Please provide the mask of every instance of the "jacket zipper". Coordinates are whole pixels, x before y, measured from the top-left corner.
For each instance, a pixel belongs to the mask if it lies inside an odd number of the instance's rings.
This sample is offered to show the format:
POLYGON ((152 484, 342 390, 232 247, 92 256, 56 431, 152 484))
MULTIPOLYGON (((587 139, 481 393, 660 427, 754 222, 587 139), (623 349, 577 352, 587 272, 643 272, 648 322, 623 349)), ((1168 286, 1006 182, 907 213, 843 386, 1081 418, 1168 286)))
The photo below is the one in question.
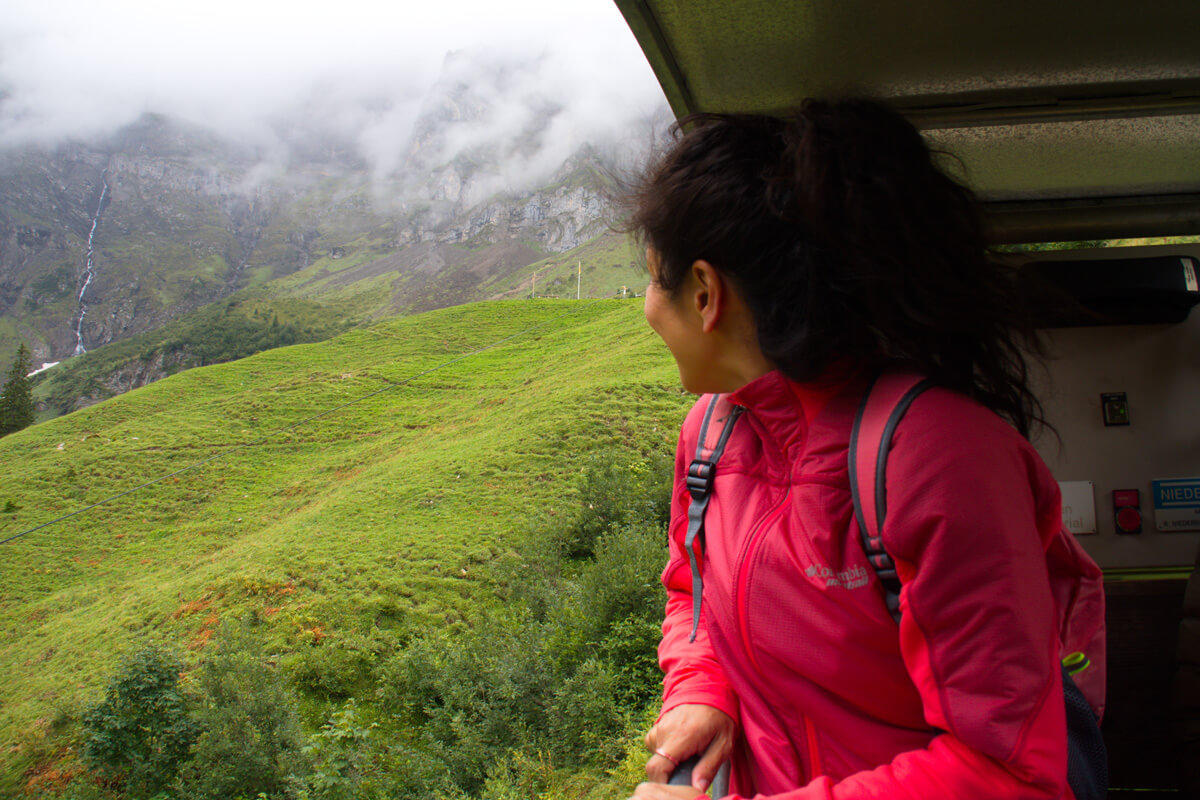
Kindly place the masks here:
MULTIPOLYGON (((749 578, 749 561, 755 547, 767 529, 782 513, 788 505, 791 495, 791 486, 783 498, 760 523, 748 538, 739 555, 737 575, 734 592, 734 604, 738 611, 743 647, 752 664, 762 675, 763 671, 751 647, 749 637, 749 614, 748 605, 744 602, 749 578)), ((805 714, 804 721, 810 781, 825 774, 818 744, 816 727, 810 718, 805 714)))
POLYGON ((787 506, 792 491, 790 487, 783 498, 762 521, 748 538, 739 555, 737 577, 734 588, 734 604, 738 611, 740 632, 744 649, 753 666, 762 674, 762 670, 750 645, 749 636, 749 620, 748 609, 743 602, 745 595, 749 572, 748 565, 753 549, 768 526, 778 518, 787 506))

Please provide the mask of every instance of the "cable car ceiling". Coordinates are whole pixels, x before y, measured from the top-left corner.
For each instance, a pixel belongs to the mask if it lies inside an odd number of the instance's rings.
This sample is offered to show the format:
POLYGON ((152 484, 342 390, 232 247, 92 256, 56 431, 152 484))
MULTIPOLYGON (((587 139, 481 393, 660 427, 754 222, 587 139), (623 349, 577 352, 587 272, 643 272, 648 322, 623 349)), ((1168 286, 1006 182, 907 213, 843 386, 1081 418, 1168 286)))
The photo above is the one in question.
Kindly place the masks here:
POLYGON ((849 0, 616 0, 678 117, 695 111, 785 113, 805 97, 863 94, 888 100, 922 128, 934 148, 954 155, 948 162, 987 202, 993 239, 1011 242, 1200 233, 1200 1, 1177 0, 1135 5, 1124 0, 982 3, 941 0, 886 3, 849 0))

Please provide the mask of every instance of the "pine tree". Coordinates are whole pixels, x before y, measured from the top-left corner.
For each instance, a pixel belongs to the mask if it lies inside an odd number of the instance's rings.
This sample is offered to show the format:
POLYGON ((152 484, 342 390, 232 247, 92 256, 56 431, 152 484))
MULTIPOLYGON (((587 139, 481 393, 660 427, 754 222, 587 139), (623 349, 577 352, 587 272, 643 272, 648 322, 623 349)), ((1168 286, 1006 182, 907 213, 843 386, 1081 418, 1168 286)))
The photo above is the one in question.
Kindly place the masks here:
POLYGON ((16 357, 0 395, 0 437, 22 429, 32 424, 35 416, 31 388, 28 375, 32 367, 31 357, 28 349, 23 342, 19 347, 16 357))

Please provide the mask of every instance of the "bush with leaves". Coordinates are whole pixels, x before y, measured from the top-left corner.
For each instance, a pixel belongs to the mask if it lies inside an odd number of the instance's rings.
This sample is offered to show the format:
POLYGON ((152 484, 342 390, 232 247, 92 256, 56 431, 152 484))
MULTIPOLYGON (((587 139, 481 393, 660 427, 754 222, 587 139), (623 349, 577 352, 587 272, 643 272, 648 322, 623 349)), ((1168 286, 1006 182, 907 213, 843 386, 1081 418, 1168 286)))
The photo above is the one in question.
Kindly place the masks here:
POLYGON ((478 791, 492 763, 512 749, 545 741, 538 736, 545 728, 545 711, 553 698, 554 680, 547 672, 541 647, 542 629, 515 619, 486 618, 474 632, 451 635, 433 634, 412 644, 390 667, 391 680, 384 690, 384 705, 404 712, 421 727, 428 753, 445 765, 454 784, 467 793, 478 791))
POLYGON ((533 753, 513 752, 493 766, 480 796, 489 800, 526 800, 551 796, 548 791, 555 775, 555 767, 544 753, 533 753))
MULTIPOLYGON (((360 797, 366 799, 383 798, 390 800, 429 800, 434 797, 440 800, 465 800, 466 795, 454 784, 445 763, 431 754, 426 746, 409 742, 402 735, 388 740, 384 746, 375 752, 375 763, 372 767, 375 776, 368 787, 370 791, 361 792, 360 797)), ((378 743, 381 737, 374 737, 374 741, 378 743)))
POLYGON ((586 661, 569 677, 557 685, 551 706, 547 709, 547 722, 549 737, 549 749, 558 764, 611 764, 621 757, 623 745, 621 734, 628 723, 626 711, 616 699, 616 675, 612 665, 605 660, 594 658, 586 661))
POLYGON ((613 667, 613 694, 622 707, 635 711, 658 696, 661 678, 656 650, 661 636, 665 596, 659 577, 667 558, 665 527, 623 526, 600 537, 592 564, 579 578, 580 617, 591 627, 588 647, 613 667))
POLYGON ((370 634, 346 633, 327 638, 318 645, 304 649, 285 660, 286 670, 293 684, 299 689, 312 695, 340 701, 369 692, 375 682, 375 671, 380 661, 397 650, 397 636, 384 631, 374 630, 370 634))
POLYGON ((350 700, 340 710, 336 711, 322 728, 311 736, 303 749, 312 766, 300 800, 352 800, 373 791, 369 748, 372 732, 376 725, 364 725, 359 718, 359 712, 354 701, 350 700))
POLYGON ((657 528, 665 526, 669 520, 672 485, 673 461, 667 454, 653 452, 645 456, 627 454, 615 449, 607 449, 585 456, 579 492, 579 505, 577 518, 563 529, 566 556, 576 558, 590 556, 599 537, 607 531, 620 526, 635 525, 657 528))
POLYGON ((197 736, 199 728, 190 713, 191 700, 180 689, 181 661, 162 648, 148 647, 127 656, 107 690, 104 699, 83 714, 84 735, 83 756, 85 762, 108 780, 122 787, 128 798, 150 798, 171 782, 197 736))
POLYGON ((181 767, 178 785, 179 795, 190 800, 227 800, 239 797, 285 798, 295 796, 307 767, 301 749, 303 741, 294 697, 288 690, 277 668, 269 663, 253 630, 246 626, 225 624, 214 648, 198 670, 197 681, 200 698, 194 716, 200 730, 188 761, 181 767))

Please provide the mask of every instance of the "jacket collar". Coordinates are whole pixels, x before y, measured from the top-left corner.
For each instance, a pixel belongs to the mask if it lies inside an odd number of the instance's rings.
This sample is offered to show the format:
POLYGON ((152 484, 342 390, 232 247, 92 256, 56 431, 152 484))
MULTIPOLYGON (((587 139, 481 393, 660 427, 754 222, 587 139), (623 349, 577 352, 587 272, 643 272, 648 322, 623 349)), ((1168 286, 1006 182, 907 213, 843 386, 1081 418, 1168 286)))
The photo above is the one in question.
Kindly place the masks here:
POLYGON ((778 370, 774 370, 741 387, 730 395, 732 402, 747 408, 761 424, 765 431, 789 457, 794 456, 794 448, 803 441, 810 424, 830 402, 853 382, 862 379, 862 372, 842 361, 831 366, 823 375, 811 382, 801 383, 791 380, 778 370))

